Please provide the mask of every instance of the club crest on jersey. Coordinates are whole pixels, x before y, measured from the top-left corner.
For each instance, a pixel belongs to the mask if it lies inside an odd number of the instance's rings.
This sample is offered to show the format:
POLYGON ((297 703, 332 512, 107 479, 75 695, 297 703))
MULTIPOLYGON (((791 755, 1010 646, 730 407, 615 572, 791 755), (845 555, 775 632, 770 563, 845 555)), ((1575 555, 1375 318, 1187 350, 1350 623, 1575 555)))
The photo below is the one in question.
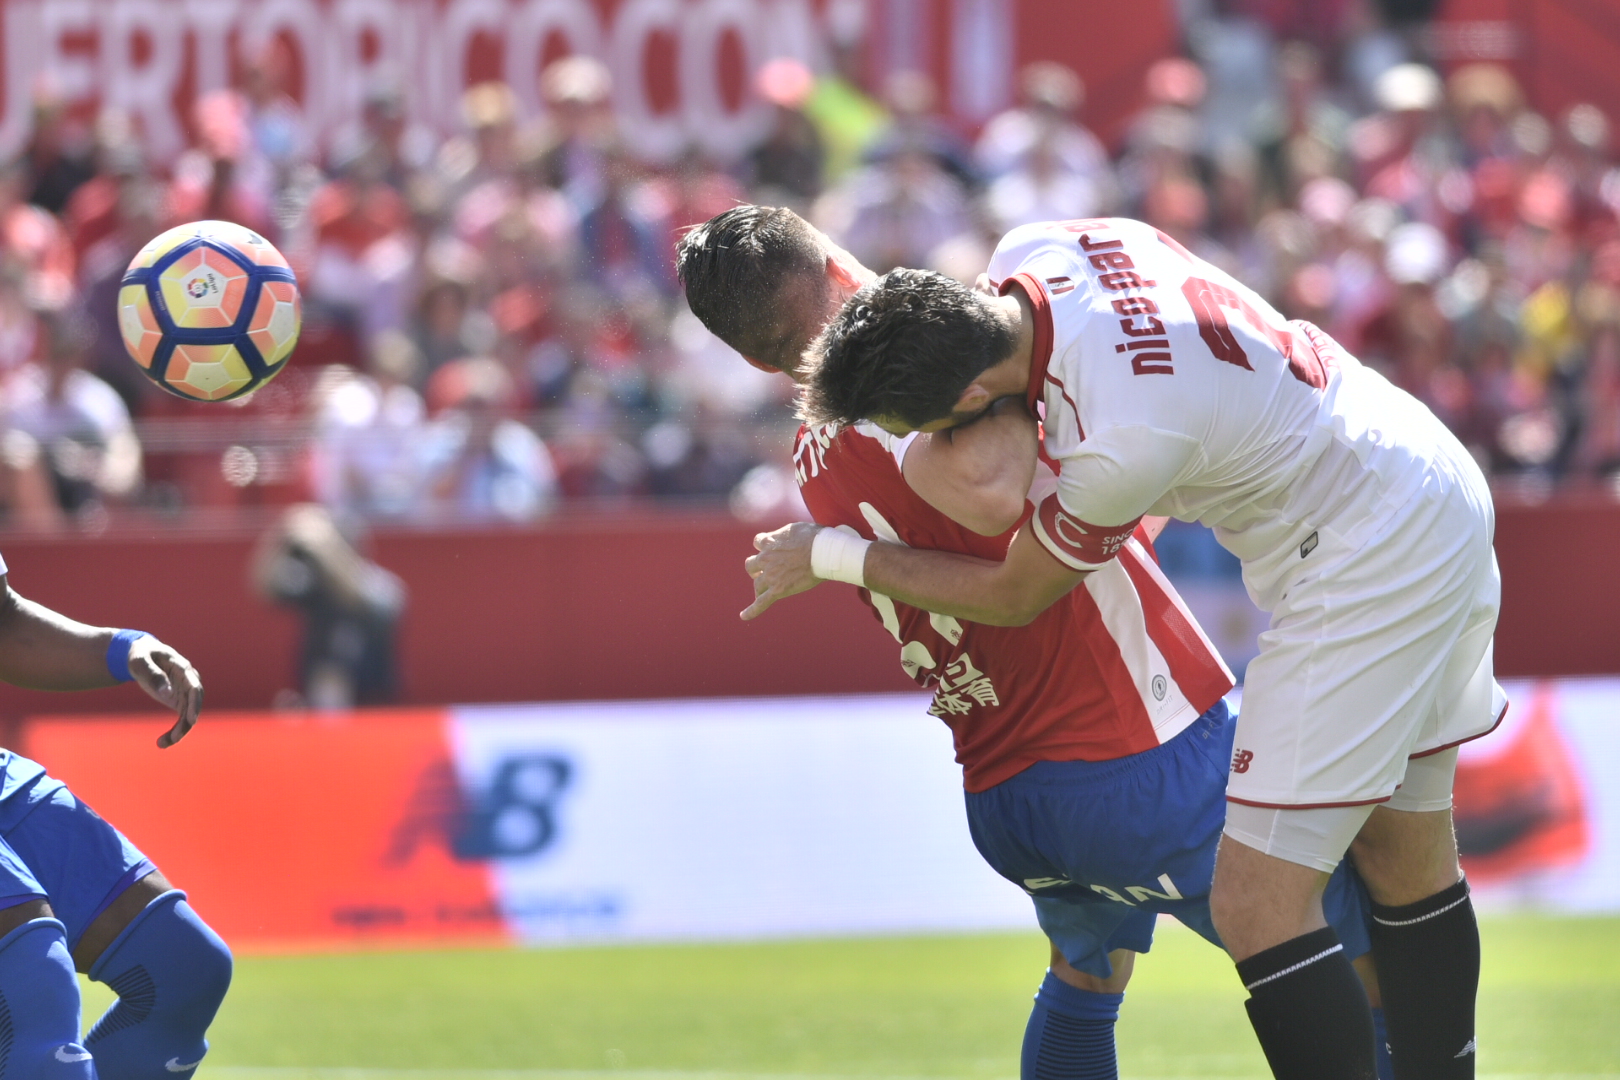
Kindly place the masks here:
POLYGON ((1083 524, 1070 517, 1060 510, 1054 517, 1054 531, 1059 540, 1077 549, 1082 548, 1090 534, 1083 524))

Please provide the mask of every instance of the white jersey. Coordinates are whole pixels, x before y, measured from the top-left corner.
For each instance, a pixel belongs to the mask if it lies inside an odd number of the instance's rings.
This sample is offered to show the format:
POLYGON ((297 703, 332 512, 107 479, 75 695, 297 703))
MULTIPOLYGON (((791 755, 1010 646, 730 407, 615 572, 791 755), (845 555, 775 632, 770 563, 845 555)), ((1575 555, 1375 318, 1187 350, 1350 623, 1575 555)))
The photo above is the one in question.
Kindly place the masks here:
POLYGON ((1412 497, 1437 453, 1466 459, 1466 452, 1426 407, 1347 354, 1316 326, 1286 320, 1257 294, 1146 223, 1110 218, 1026 225, 1004 236, 991 261, 988 274, 1004 293, 1018 283, 1036 310, 1036 339, 1031 375, 1031 409, 1044 402, 1045 450, 1062 465, 1058 491, 1043 502, 1034 520, 1036 536, 1057 559, 1076 569, 1093 569, 1113 557, 1143 514, 1166 515, 1211 526, 1220 542, 1242 560, 1250 594, 1270 611, 1286 588, 1287 573, 1319 543, 1355 547, 1367 538, 1385 512, 1412 497))

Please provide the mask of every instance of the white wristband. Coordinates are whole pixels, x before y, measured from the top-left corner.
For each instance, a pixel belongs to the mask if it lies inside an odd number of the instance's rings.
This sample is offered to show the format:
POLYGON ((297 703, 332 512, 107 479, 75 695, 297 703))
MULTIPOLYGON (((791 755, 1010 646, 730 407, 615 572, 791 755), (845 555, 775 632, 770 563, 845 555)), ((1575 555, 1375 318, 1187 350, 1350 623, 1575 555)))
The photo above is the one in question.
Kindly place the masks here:
POLYGON ((813 539, 811 553, 812 573, 823 580, 838 581, 864 587, 864 562, 867 550, 873 542, 837 528, 822 528, 813 539))

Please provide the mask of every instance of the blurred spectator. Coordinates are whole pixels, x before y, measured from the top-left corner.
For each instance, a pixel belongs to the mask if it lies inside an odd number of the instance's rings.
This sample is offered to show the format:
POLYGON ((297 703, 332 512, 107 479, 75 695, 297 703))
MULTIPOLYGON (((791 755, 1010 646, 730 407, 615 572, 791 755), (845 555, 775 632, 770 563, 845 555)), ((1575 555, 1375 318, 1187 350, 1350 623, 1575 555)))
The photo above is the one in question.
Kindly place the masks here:
POLYGON ((1099 205, 1111 205, 1112 171, 1107 152, 1095 135, 1076 120, 1085 99, 1084 83, 1071 69, 1052 62, 1036 62, 1025 67, 1019 74, 1020 105, 996 116, 986 124, 974 149, 978 166, 985 178, 995 179, 1027 165, 1029 158, 1038 153, 1050 157, 1056 170, 1090 185, 1097 193, 1099 205))
POLYGON ((1093 134, 1072 120, 1084 98, 1082 81, 1071 71, 1057 64, 1039 63, 1026 66, 1020 77, 1023 105, 995 117, 987 124, 975 150, 980 167, 992 180, 985 199, 993 226, 1001 233, 1028 222, 1093 216, 1109 212, 1117 198, 1106 152, 1093 134))
POLYGON ((1574 200, 1574 228, 1585 242, 1594 246, 1620 233, 1615 211, 1620 208, 1620 170, 1612 160, 1612 130, 1608 117, 1595 105, 1583 102, 1568 109, 1559 130, 1560 141, 1552 165, 1568 179, 1574 200))
POLYGON ((287 89, 293 58, 286 43, 279 37, 245 66, 242 85, 253 152, 273 169, 278 178, 284 179, 293 166, 311 156, 311 148, 302 110, 287 89))
POLYGON ((580 227, 585 273, 598 285, 613 294, 624 295, 647 289, 666 292, 674 287, 670 244, 672 207, 654 186, 644 183, 643 167, 624 146, 616 144, 606 149, 603 164, 603 181, 598 201, 583 210, 580 227))
POLYGON ((1229 3, 1216 5, 1211 12, 1188 27, 1188 44, 1194 59, 1198 61, 1205 87, 1201 104, 1201 149, 1208 154, 1231 142, 1253 143, 1264 138, 1268 120, 1278 96, 1275 38, 1269 25, 1249 13, 1245 4, 1229 3))
POLYGON ((1445 396, 1450 388, 1439 381, 1451 358, 1451 328, 1437 301, 1436 288, 1447 267, 1446 240, 1439 231, 1427 223, 1413 222, 1397 226, 1389 235, 1384 269, 1394 288, 1384 306, 1373 314, 1361 330, 1359 358, 1443 414, 1450 411, 1457 420, 1461 410, 1445 396))
POLYGON ((749 155, 749 179, 760 202, 771 205, 790 204, 802 210, 821 192, 826 154, 821 136, 803 109, 814 88, 814 76, 802 62, 788 58, 777 58, 762 66, 755 80, 756 93, 772 107, 771 126, 765 138, 749 155))
POLYGON ((54 312, 41 319, 43 361, 26 365, 5 380, 6 425, 29 436, 43 450, 43 462, 53 485, 59 507, 70 514, 82 516, 102 512, 105 501, 129 499, 141 482, 142 454, 129 413, 116 391, 81 367, 94 335, 89 322, 74 313, 54 312))
POLYGON ((163 394, 129 361, 119 329, 117 296, 126 266, 137 251, 163 227, 164 195, 162 188, 145 170, 136 146, 123 140, 102 148, 103 173, 79 189, 70 202, 66 221, 70 240, 77 251, 77 290, 83 310, 94 327, 94 339, 87 369, 113 387, 133 413, 142 410, 153 398, 163 394))
POLYGON ((423 511, 425 462, 422 447, 427 418, 423 400, 414 388, 422 366, 422 356, 408 336, 397 330, 379 332, 369 343, 367 373, 361 374, 334 369, 326 393, 317 396, 316 441, 312 462, 315 493, 320 502, 341 519, 410 519, 423 511))
POLYGON ((307 213, 313 248, 304 280, 304 291, 310 305, 322 305, 365 338, 381 330, 403 325, 419 252, 409 228, 410 216, 406 198, 376 170, 386 163, 380 157, 353 160, 349 172, 322 185, 313 195, 307 213))
POLYGON ((990 222, 999 234, 1031 222, 1057 222, 1078 217, 1092 217, 1103 212, 1103 195, 1089 179, 1065 169, 1051 138, 1042 138, 1024 157, 1021 164, 995 179, 985 195, 985 207, 990 213, 990 222))
POLYGON ((1469 197, 1463 176, 1451 170, 1451 148, 1439 128, 1442 85, 1434 71, 1423 64, 1410 63, 1396 66, 1379 75, 1375 88, 1379 112, 1356 122, 1348 134, 1348 144, 1366 193, 1393 203, 1410 218, 1448 229, 1454 215, 1466 207, 1469 197))
POLYGON ((452 237, 442 237, 429 246, 422 260, 420 284, 408 330, 424 361, 420 378, 424 381, 445 364, 466 354, 491 351, 494 344, 495 328, 488 314, 474 306, 473 289, 483 272, 482 260, 470 246, 452 237))
POLYGON ((1283 45, 1277 54, 1278 96, 1258 122, 1256 144, 1266 165, 1270 192, 1276 197, 1287 199, 1298 192, 1308 178, 1300 175, 1313 160, 1327 162, 1327 168, 1309 170, 1318 175, 1332 173, 1345 149, 1352 117, 1331 96, 1324 82, 1322 56, 1310 45, 1296 41, 1283 45))
POLYGON ((1171 175, 1160 178, 1148 192, 1144 201, 1143 218, 1191 250, 1208 251, 1210 244, 1203 231, 1208 217, 1208 201, 1203 187, 1189 177, 1171 175))
POLYGON ((470 142, 453 140, 446 143, 440 154, 441 169, 458 191, 464 191, 482 181, 509 176, 515 159, 516 115, 516 98, 509 86, 501 82, 490 81, 477 84, 464 92, 461 103, 462 121, 470 133, 470 142))
POLYGON ((938 128, 917 111, 932 101, 932 87, 921 74, 902 73, 890 82, 906 108, 870 153, 871 163, 848 176, 818 202, 814 216, 821 228, 838 239, 862 262, 881 274, 897 266, 930 267, 935 251, 971 229, 969 198, 960 174, 966 166, 959 163, 955 172, 947 168, 957 149, 936 137, 938 128))
POLYGON ((556 477, 549 452, 536 434, 511 416, 516 401, 512 378, 498 361, 484 356, 453 361, 436 372, 427 392, 437 414, 430 429, 424 433, 426 484, 433 515, 461 520, 522 522, 548 512, 556 496, 556 477))
POLYGON ((166 207, 172 225, 202 219, 234 221, 267 234, 271 233, 270 209, 277 181, 272 167, 253 142, 248 102, 242 94, 231 90, 215 90, 199 97, 193 108, 193 122, 199 134, 198 145, 182 154, 175 164, 166 207))
POLYGON ((672 251, 684 229, 703 222, 747 200, 749 192, 732 177, 709 161, 696 147, 689 147, 662 176, 656 175, 644 182, 639 201, 645 203, 648 217, 663 219, 668 229, 660 255, 663 267, 661 285, 674 290, 672 251))
POLYGON ((982 180, 967 142, 937 114, 938 91, 932 78, 921 71, 901 70, 890 75, 885 84, 885 101, 890 111, 890 119, 866 148, 863 159, 869 165, 884 165, 900 155, 927 155, 936 167, 966 189, 976 189, 982 180))
POLYGON ((414 180, 427 166, 438 142, 431 131, 408 122, 402 89, 392 81, 383 81, 370 86, 362 103, 360 116, 351 125, 340 128, 333 140, 331 158, 334 171, 341 175, 357 175, 372 178, 388 185, 401 194, 409 194, 414 180))
MULTIPOLYGON (((824 181, 835 184, 860 162, 866 150, 887 122, 888 114, 882 106, 862 89, 861 57, 858 34, 847 28, 841 34, 836 26, 831 47, 833 68, 819 76, 804 106, 805 113, 815 126, 826 149, 824 181)), ((848 4, 840 10, 853 10, 848 4)))
MULTIPOLYGON (((1166 58, 1152 64, 1145 75, 1146 106, 1130 123, 1126 139, 1126 150, 1116 169, 1126 212, 1139 214, 1144 194, 1165 177, 1194 175, 1198 172, 1197 157, 1204 142, 1197 111, 1204 98, 1207 83, 1200 67, 1185 58, 1166 58)), ((1223 143, 1224 147, 1249 145, 1245 142, 1223 143)))
POLYGON ((1611 312, 1592 337, 1588 362, 1587 391, 1581 406, 1581 439, 1576 455, 1576 465, 1582 472, 1615 481, 1620 475, 1620 324, 1613 320, 1619 312, 1611 312))
POLYGON ((34 531, 47 531, 60 527, 64 518, 38 442, 25 432, 15 428, 0 430, 0 524, 7 528, 34 531))
POLYGON ((542 183, 564 194, 580 213, 600 200, 603 181, 604 151, 614 140, 614 127, 609 107, 611 80, 607 67, 595 58, 575 56, 552 62, 541 75, 541 91, 548 113, 539 165, 542 183))
POLYGON ((92 142, 88 130, 70 115, 67 104, 49 86, 42 86, 36 93, 33 103, 32 129, 21 159, 28 176, 26 187, 28 201, 53 215, 61 214, 75 190, 94 175, 92 142))
POLYGON ((59 219, 39 206, 22 200, 22 184, 25 178, 19 168, 12 166, 0 170, 0 256, 6 269, 20 283, 23 298, 34 307, 60 308, 73 298, 76 272, 74 249, 59 219))
POLYGON ((257 593, 273 602, 297 609, 305 619, 297 667, 298 692, 286 704, 330 711, 395 702, 400 695, 396 632, 405 607, 406 590, 398 577, 360 555, 322 506, 302 505, 289 508, 271 530, 262 536, 253 554, 249 575, 257 593))

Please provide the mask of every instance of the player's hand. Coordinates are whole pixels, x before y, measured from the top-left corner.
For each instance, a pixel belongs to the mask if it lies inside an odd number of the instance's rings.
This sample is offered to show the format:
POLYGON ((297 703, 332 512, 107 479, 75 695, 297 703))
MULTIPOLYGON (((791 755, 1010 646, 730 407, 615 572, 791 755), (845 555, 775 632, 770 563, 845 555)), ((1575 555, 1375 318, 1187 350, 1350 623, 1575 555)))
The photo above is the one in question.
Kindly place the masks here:
POLYGON ((745 560, 745 569, 754 582, 755 601, 740 614, 743 620, 752 620, 760 615, 778 600, 806 591, 820 583, 811 570, 811 549, 814 538, 821 526, 806 522, 796 522, 772 532, 755 535, 753 543, 759 553, 745 560))
POLYGON ((159 748, 168 748, 182 739, 196 723, 203 703, 203 687, 198 673, 184 656, 151 635, 143 635, 130 646, 129 669, 137 684, 154 700, 178 713, 177 722, 156 740, 159 748))

